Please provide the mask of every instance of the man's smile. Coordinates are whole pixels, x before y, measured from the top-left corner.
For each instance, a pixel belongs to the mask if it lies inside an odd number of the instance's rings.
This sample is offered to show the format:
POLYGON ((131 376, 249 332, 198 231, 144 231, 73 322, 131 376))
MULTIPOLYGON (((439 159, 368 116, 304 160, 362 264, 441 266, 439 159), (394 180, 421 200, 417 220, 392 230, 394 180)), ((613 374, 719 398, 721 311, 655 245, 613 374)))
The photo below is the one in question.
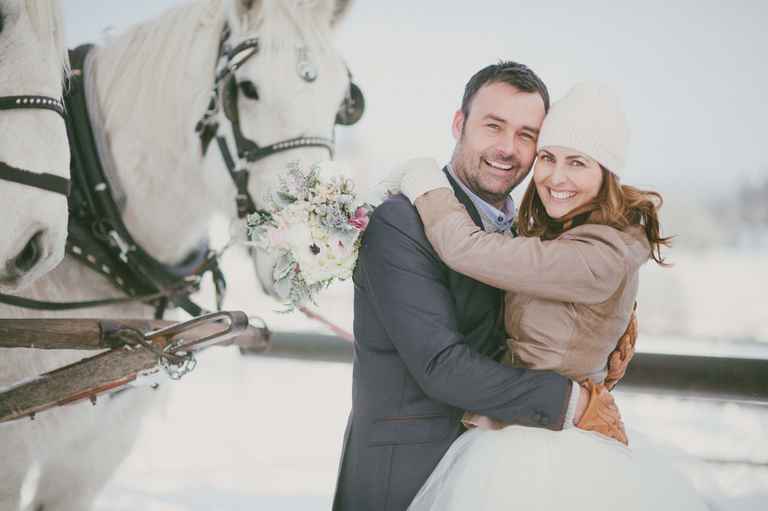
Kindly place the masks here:
POLYGON ((513 169, 513 165, 504 163, 496 160, 490 160, 483 158, 482 161, 487 165, 495 169, 500 170, 504 172, 507 172, 513 169))

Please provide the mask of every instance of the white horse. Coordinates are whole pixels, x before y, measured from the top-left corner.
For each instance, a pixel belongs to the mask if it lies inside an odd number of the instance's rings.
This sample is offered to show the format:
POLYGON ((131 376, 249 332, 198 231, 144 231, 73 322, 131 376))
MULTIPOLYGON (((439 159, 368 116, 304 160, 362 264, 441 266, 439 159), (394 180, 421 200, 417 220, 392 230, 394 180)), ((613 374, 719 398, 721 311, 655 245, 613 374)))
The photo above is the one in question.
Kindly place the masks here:
POLYGON ((58 5, 54 0, 0 0, 0 206, 0 292, 11 292, 28 285, 57 265, 63 259, 67 229, 67 200, 61 189, 69 175, 69 149, 65 124, 55 110, 59 108, 68 61, 60 20, 58 5))
MULTIPOLYGON (((233 48, 258 38, 259 53, 248 51, 237 58, 243 64, 234 73, 235 81, 229 85, 239 91, 237 100, 228 103, 229 115, 238 115, 242 135, 264 147, 281 140, 314 136, 332 139, 336 113, 351 87, 345 63, 332 45, 332 27, 347 8, 348 0, 201 0, 172 10, 153 21, 135 26, 106 46, 94 49, 86 65, 86 87, 103 159, 109 159, 126 198, 123 218, 134 239, 152 256, 168 264, 178 263, 206 235, 213 216, 222 214, 236 219, 235 188, 214 141, 204 155, 195 125, 208 108, 223 27, 230 27, 228 43, 233 48)), ((0 426, 0 509, 16 509, 22 485, 32 510, 85 510, 131 448, 140 425, 141 414, 159 397, 147 388, 135 388, 111 398, 100 399, 96 407, 86 402, 41 413, 35 419, 0 426)), ((123 296, 107 280, 68 256, 58 267, 23 293, 28 299, 66 301, 123 296)), ((30 377, 85 356, 82 352, 41 352, 19 349, 0 359, 0 386, 30 377)), ((252 175, 247 189, 259 202, 291 160, 312 161, 329 157, 327 148, 309 146, 278 153, 247 165, 252 175)), ((142 304, 76 311, 81 317, 151 317, 153 309, 142 304)), ((41 314, 22 309, 0 306, 0 317, 35 317, 41 314)), ((233 132, 220 111, 208 120, 220 120, 220 132, 231 141, 233 132)), ((45 314, 50 317, 73 317, 73 312, 45 314)))

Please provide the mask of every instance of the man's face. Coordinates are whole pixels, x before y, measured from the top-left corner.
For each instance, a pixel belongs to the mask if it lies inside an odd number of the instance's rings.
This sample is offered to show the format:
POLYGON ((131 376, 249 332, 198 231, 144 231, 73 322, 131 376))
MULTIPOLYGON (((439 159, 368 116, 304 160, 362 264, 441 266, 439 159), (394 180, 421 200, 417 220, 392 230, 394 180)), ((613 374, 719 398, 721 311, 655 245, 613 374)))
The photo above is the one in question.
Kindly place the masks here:
POLYGON ((478 90, 471 102, 467 119, 459 109, 454 116, 452 128, 454 137, 457 141, 451 163, 458 178, 482 199, 495 206, 501 208, 511 190, 524 179, 530 170, 536 154, 536 145, 540 127, 546 114, 542 97, 537 93, 523 92, 506 83, 498 82, 485 85, 478 90))

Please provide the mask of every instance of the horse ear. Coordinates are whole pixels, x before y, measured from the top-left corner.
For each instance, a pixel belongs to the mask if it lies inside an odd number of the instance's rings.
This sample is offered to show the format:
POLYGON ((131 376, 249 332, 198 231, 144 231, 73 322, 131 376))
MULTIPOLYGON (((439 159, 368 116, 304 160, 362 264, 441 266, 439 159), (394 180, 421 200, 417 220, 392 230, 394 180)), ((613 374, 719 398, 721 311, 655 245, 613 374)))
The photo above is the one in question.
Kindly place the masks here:
POLYGON ((346 16, 353 1, 354 0, 335 0, 335 5, 332 16, 331 21, 331 26, 333 27, 337 26, 340 21, 346 16))
POLYGON ((229 0, 230 7, 229 11, 230 15, 230 24, 239 27, 251 27, 256 25, 261 16, 263 9, 264 0, 229 0))
POLYGON ((314 15, 317 20, 325 20, 331 27, 335 27, 347 13, 354 0, 299 0, 299 5, 303 4, 311 7, 314 11, 314 15))
POLYGON ((240 5, 241 9, 244 11, 250 11, 254 9, 260 10, 264 0, 236 0, 236 3, 240 5))

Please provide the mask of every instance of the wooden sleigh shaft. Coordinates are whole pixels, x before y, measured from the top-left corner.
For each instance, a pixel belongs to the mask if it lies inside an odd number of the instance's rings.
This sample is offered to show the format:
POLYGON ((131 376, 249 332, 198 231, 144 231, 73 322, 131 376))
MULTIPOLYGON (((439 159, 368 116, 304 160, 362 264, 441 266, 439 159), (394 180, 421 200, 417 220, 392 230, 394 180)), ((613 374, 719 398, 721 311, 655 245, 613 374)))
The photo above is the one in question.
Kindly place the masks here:
POLYGON ((107 351, 44 374, 30 381, 19 383, 0 393, 0 423, 26 417, 51 408, 86 399, 94 401, 99 395, 119 389, 134 382, 144 375, 166 370, 172 378, 175 370, 179 377, 193 367, 194 359, 192 353, 213 345, 241 344, 266 350, 270 343, 270 332, 265 328, 253 327, 244 313, 237 311, 210 314, 181 323, 164 321, 128 320, 0 320, 0 347, 51 349, 109 349, 107 351), (128 342, 137 336, 143 337, 142 342, 128 342))
POLYGON ((88 398, 94 401, 98 395, 118 389, 133 382, 141 373, 160 370, 158 359, 154 352, 144 347, 130 348, 123 347, 114 349, 102 354, 85 359, 42 375, 31 381, 17 385, 0 394, 0 423, 36 414, 48 409, 88 398))
POLYGON ((175 322, 156 320, 109 320, 87 319, 22 319, 20 320, 0 320, 0 348, 71 349, 84 350, 110 349, 124 344, 118 337, 118 333, 125 328, 130 328, 145 332, 159 329, 173 325, 175 322))

